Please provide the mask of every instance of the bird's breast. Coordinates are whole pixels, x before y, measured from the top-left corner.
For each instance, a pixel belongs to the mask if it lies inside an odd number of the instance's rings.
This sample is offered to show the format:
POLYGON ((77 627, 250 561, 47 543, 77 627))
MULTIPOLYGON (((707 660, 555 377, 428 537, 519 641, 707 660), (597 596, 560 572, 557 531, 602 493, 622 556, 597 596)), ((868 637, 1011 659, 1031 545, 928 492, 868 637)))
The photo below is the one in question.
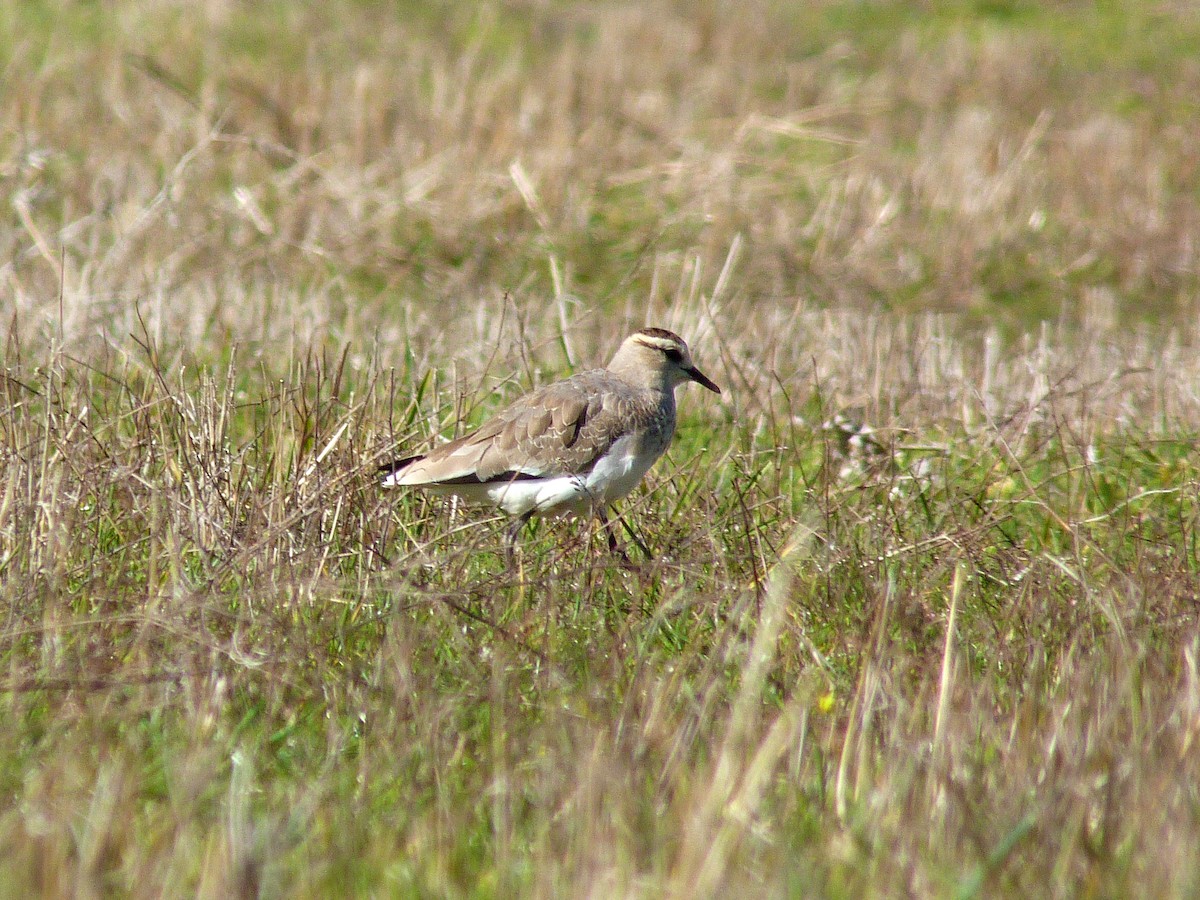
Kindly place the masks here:
POLYGON ((609 503, 630 493, 638 484, 668 445, 660 438, 651 439, 651 434, 643 434, 639 436, 629 435, 621 438, 612 445, 607 453, 596 462, 586 480, 587 491, 597 503, 609 503))

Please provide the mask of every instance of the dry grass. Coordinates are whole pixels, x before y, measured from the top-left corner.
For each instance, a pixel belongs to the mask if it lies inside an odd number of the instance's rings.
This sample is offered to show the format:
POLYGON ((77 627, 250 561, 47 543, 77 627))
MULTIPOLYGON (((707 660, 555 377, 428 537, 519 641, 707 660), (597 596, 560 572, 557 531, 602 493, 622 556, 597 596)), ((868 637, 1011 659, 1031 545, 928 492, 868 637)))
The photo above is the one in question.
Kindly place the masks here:
POLYGON ((0 389, 0 796, 0 885, 37 895, 1192 896, 1200 873, 1200 641, 1196 544, 1200 367, 1193 344, 1200 226, 1194 14, 1164 5, 1057 15, 1020 4, 936 5, 915 18, 901 5, 611 6, 536 3, 397 9, 369 4, 138 3, 0 5, 0 175, 9 227, 0 230, 0 295, 9 298, 0 389), (635 573, 613 568, 585 526, 543 523, 527 537, 516 572, 502 566, 499 522, 373 486, 373 464, 566 370, 603 361, 632 322, 678 329, 726 394, 684 393, 677 445, 623 512, 652 557, 635 573), (838 413, 876 428, 864 441, 827 425, 838 413))

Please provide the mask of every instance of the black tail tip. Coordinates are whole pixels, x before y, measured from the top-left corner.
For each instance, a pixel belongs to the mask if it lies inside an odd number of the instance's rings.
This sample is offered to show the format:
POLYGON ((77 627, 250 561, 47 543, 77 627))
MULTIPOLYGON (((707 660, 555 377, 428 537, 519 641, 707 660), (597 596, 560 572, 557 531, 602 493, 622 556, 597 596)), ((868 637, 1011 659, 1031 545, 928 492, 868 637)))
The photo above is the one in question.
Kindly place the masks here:
POLYGON ((415 455, 377 466, 378 473, 385 478, 400 471, 410 465, 424 458, 424 455, 415 455))

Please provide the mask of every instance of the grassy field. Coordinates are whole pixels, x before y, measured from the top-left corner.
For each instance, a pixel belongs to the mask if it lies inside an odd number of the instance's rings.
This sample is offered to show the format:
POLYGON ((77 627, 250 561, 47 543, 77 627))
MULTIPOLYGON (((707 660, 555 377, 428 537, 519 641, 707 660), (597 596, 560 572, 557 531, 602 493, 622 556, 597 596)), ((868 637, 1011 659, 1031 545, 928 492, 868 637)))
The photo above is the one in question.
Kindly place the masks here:
POLYGON ((1200 353, 1200 15, 1190 3, 854 2, 445 3, 0 0, 0 716, 0 896, 1191 897, 1200 892, 1200 353), (682 389, 680 432, 670 454, 621 508, 623 525, 649 552, 632 571, 616 566, 585 523, 537 523, 508 570, 498 517, 375 486, 374 465, 474 423, 529 387, 605 361, 624 334, 646 323, 678 330, 724 395, 682 389))

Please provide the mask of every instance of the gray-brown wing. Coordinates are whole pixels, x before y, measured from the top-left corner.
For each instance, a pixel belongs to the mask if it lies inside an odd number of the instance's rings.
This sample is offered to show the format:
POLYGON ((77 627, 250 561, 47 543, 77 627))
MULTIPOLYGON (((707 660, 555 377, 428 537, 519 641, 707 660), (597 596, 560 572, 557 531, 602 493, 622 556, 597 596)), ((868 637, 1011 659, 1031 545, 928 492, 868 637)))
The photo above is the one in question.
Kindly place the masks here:
POLYGON ((584 373, 533 392, 497 414, 476 431, 440 447, 407 468, 406 483, 475 480, 481 482, 584 472, 623 434, 636 425, 627 399, 610 374, 601 370, 584 373))

